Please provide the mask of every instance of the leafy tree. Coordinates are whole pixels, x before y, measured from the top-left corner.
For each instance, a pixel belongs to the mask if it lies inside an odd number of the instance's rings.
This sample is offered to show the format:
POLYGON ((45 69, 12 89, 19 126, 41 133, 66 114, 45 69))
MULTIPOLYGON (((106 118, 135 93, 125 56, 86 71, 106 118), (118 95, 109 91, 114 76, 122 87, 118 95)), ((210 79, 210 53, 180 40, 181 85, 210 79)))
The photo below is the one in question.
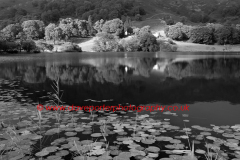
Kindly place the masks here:
POLYGON ((136 52, 140 50, 139 45, 140 47, 140 43, 136 36, 133 36, 133 37, 126 39, 119 40, 121 41, 119 43, 123 51, 132 52, 136 52))
POLYGON ((113 34, 117 36, 122 37, 124 36, 124 30, 123 23, 120 19, 116 18, 118 19, 115 19, 105 22, 102 28, 102 31, 108 33, 113 34))
POLYGON ((56 27, 56 25, 52 23, 50 23, 45 29, 45 38, 46 40, 50 40, 54 38, 53 37, 54 30, 56 27))
POLYGON ((95 31, 96 29, 98 33, 102 32, 102 29, 104 24, 104 20, 102 19, 100 20, 95 22, 94 27, 95 31))
POLYGON ((155 36, 151 33, 150 28, 150 26, 145 26, 140 29, 138 28, 135 29, 135 35, 131 37, 132 38, 126 40, 124 39, 120 41, 120 43, 124 51, 137 51, 152 52, 159 51, 159 45, 155 36))
POLYGON ((131 13, 133 16, 140 15, 145 15, 146 13, 146 11, 142 8, 143 7, 137 6, 133 8, 132 7, 131 13))
POLYGON ((93 50, 97 52, 109 52, 113 51, 116 52, 120 50, 120 47, 118 43, 118 38, 115 36, 111 34, 104 32, 100 33, 97 34, 97 38, 94 42, 94 45, 93 50))
POLYGON ((21 25, 17 23, 18 24, 11 24, 5 27, 1 32, 3 33, 2 36, 3 36, 8 40, 15 40, 17 35, 22 31, 22 29, 21 25))
POLYGON ((214 33, 214 36, 217 43, 222 45, 225 44, 232 44, 232 27, 224 26, 221 27, 216 29, 214 33))
POLYGON ((110 12, 109 15, 110 20, 111 19, 115 19, 119 17, 119 12, 116 10, 114 10, 110 12))
POLYGON ((27 20, 29 21, 24 21, 22 24, 23 32, 27 35, 28 39, 39 39, 44 37, 44 32, 45 26, 43 22, 39 20, 27 20))
POLYGON ((132 25, 131 18, 130 17, 126 17, 124 23, 124 33, 130 31, 130 29, 132 25))
POLYGON ((88 18, 88 27, 89 35, 93 35, 94 31, 93 24, 92 16, 90 15, 88 18))
POLYGON ((168 35, 166 36, 174 40, 185 40, 189 39, 190 35, 190 33, 191 27, 181 24, 183 23, 178 22, 177 24, 169 26, 164 30, 166 35, 168 35))
POLYGON ((53 10, 49 10, 45 12, 44 11, 41 15, 42 20, 45 22, 49 23, 50 22, 57 22, 59 19, 61 15, 59 11, 60 10, 55 9, 53 10))
POLYGON ((56 26, 56 25, 51 23, 51 24, 48 25, 45 29, 45 39, 48 40, 53 40, 54 42, 55 45, 55 41, 60 40, 61 40, 63 36, 62 31, 62 29, 61 28, 56 26))
POLYGON ((191 30, 191 32, 190 41, 194 43, 207 44, 212 44, 214 43, 214 39, 212 30, 209 28, 205 26, 203 27, 196 27, 191 30))
POLYGON ((86 37, 91 34, 90 33, 90 32, 94 32, 93 28, 90 28, 88 22, 89 21, 83 20, 76 20, 76 24, 77 24, 78 31, 81 37, 86 37), (91 31, 88 29, 93 29, 91 31))
POLYGON ((140 37, 139 38, 141 39, 139 39, 141 50, 141 51, 148 52, 154 52, 159 51, 159 43, 158 45, 156 37, 153 34, 149 33, 145 33, 140 37))
POLYGON ((62 30, 62 33, 65 38, 65 40, 66 40, 73 36, 73 30, 75 27, 75 22, 70 18, 66 18, 68 19, 63 19, 60 21, 59 28, 63 29, 62 30))
POLYGON ((21 54, 22 46, 24 41, 27 41, 27 36, 24 32, 20 32, 17 36, 18 40, 17 42, 19 46, 19 50, 21 54))
POLYGON ((56 43, 54 42, 58 40, 59 41, 62 39, 63 35, 62 29, 60 27, 56 27, 54 30, 53 36, 54 44, 56 43))

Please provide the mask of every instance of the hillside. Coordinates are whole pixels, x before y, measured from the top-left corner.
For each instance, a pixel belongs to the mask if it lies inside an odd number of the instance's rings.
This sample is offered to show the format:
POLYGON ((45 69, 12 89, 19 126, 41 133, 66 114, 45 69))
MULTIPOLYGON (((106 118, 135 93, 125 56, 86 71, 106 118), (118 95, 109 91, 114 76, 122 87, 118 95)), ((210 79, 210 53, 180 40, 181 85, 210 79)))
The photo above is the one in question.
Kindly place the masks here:
POLYGON ((137 17, 137 20, 143 19, 141 20, 171 19, 175 21, 181 21, 199 23, 215 22, 226 23, 239 23, 240 7, 240 0, 146 0, 87 0, 67 0, 69 1, 61 0, 0 0, 0 29, 11 23, 18 23, 28 19, 41 19, 46 23, 57 22, 59 18, 66 17, 73 17, 83 19, 87 19, 89 15, 92 15, 94 21, 101 19, 105 19, 122 18, 122 15, 127 15, 131 17, 135 20, 137 15, 140 15, 142 18, 137 17))

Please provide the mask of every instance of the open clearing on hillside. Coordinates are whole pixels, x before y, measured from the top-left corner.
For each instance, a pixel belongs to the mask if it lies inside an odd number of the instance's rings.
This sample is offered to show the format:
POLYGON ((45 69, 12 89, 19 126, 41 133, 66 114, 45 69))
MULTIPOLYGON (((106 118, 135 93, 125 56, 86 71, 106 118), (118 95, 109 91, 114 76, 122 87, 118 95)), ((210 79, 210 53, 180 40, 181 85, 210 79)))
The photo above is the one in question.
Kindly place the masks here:
MULTIPOLYGON (((225 45, 227 46, 221 45, 212 45, 198 44, 187 42, 178 41, 174 41, 177 45, 178 47, 177 52, 240 52, 240 44, 238 45, 225 45)), ((85 52, 94 52, 92 49, 94 44, 94 40, 97 38, 95 37, 88 40, 78 44, 82 49, 85 52)), ((155 34, 153 35, 157 37, 160 32, 161 37, 166 37, 166 36, 163 30, 157 31, 156 30, 152 32, 155 34)), ((160 27, 162 26, 157 26, 160 27)))

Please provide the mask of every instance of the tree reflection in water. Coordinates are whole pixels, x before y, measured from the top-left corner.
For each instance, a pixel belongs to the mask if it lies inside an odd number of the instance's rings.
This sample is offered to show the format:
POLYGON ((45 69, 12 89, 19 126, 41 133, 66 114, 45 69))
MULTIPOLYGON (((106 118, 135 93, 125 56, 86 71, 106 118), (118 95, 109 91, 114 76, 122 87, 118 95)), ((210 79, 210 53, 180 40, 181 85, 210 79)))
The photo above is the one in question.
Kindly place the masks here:
POLYGON ((17 63, 6 65, 1 63, 0 78, 13 79, 18 76, 22 76, 23 85, 27 86, 31 89, 36 89, 39 85, 39 89, 44 89, 51 92, 50 81, 54 80, 58 77, 60 78, 61 88, 64 92, 63 100, 67 103, 76 104, 84 103, 83 99, 115 99, 114 104, 123 102, 135 104, 141 103, 158 102, 160 101, 165 104, 178 103, 185 103, 199 101, 206 101, 225 100, 234 103, 239 103, 240 99, 236 96, 240 91, 239 79, 240 73, 240 59, 236 58, 219 58, 215 59, 211 58, 207 59, 184 60, 153 58, 97 58, 93 59, 81 59, 79 64, 74 64, 55 62, 38 63, 34 64, 17 63))

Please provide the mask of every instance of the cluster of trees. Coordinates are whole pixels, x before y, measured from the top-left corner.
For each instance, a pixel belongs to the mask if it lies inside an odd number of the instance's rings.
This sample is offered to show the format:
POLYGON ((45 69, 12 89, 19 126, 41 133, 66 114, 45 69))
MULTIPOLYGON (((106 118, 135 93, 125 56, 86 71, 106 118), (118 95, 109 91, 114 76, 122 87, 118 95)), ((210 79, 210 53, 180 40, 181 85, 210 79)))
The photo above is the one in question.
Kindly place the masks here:
MULTIPOLYGON (((45 26, 44 22, 39 20, 29 20, 25 21, 21 24, 18 23, 14 24, 10 24, 0 31, 1 37, 1 41, 0 50, 10 52, 18 50, 21 52, 21 48, 28 42, 29 46, 28 52, 33 51, 36 46, 33 40, 45 39, 46 41, 50 40, 54 42, 64 40, 66 41, 73 37, 83 37, 83 38, 96 35, 98 33, 99 37, 103 38, 108 37, 105 41, 107 41, 112 38, 115 42, 117 36, 119 39, 124 37, 126 33, 132 34, 133 33, 131 18, 127 16, 123 17, 124 21, 120 20, 119 18, 107 21, 105 21, 102 19, 94 23, 93 24, 92 16, 89 16, 87 20, 71 19, 73 18, 60 19, 58 23, 50 23, 49 25, 45 26)), ((47 45, 48 44, 37 43, 38 49, 40 51, 44 48, 54 48, 47 45)))
POLYGON ((178 40, 180 41, 185 40, 189 40, 190 42, 204 44, 214 44, 216 43, 221 45, 228 44, 240 44, 240 29, 239 25, 226 25, 209 23, 205 26, 191 26, 183 25, 182 23, 178 23, 176 24, 165 28, 165 32, 168 37, 174 40, 178 40))
POLYGON ((84 20, 74 19, 70 18, 62 19, 60 20, 59 24, 51 23, 45 28, 45 39, 48 40, 53 40, 55 44, 55 41, 64 39, 67 40, 72 37, 81 37, 85 38, 86 37, 95 35, 96 32, 93 25, 92 17, 90 16, 89 15, 88 21, 84 20))
POLYGON ((44 37, 44 32, 45 26, 43 22, 38 20, 27 20, 29 21, 25 21, 21 24, 17 23, 18 24, 11 24, 2 29, 0 33, 1 34, 0 45, 0 50, 3 51, 7 52, 11 52, 15 53, 19 51, 21 52, 22 49, 28 52, 34 51, 37 52, 37 47, 34 41, 32 40, 39 39, 40 39, 44 37))
MULTIPOLYGON (((1 37, 1 41, 0 50, 7 52, 14 52, 20 51, 25 48, 24 46, 28 44, 29 46, 27 52, 33 51, 37 49, 36 45, 33 40, 45 39, 46 40, 53 40, 55 45, 55 41, 67 40, 73 37, 86 37, 95 35, 97 31, 94 28, 94 24, 90 15, 88 21, 84 20, 75 19, 69 18, 64 19, 60 19, 58 24, 51 23, 46 27, 44 22, 39 20, 29 20, 25 21, 21 24, 17 23, 15 24, 11 24, 7 26, 0 31, 1 37)), ((38 43, 37 42, 38 50, 41 51, 43 46, 48 49, 54 47, 50 47, 46 44, 38 43)), ((95 24, 98 25, 98 23, 95 24)))
POLYGON ((22 5, 11 7, 7 7, 9 8, 3 10, 0 15, 0 30, 10 24, 16 23, 20 23, 20 25, 23 21, 30 20, 41 20, 47 24, 52 23, 56 23, 62 17, 69 17, 87 20, 90 15, 92 16, 93 23, 101 19, 108 20, 118 18, 127 17, 125 16, 135 17, 136 20, 142 20, 142 15, 146 15, 146 11, 142 8, 144 7, 139 6, 135 0, 129 0, 125 1, 121 0, 97 0, 99 1, 93 0, 59 0, 55 1, 43 0, 33 0, 27 3, 29 10, 23 8, 22 5))
POLYGON ((61 17, 68 16, 80 18, 86 20, 88 19, 89 15, 92 15, 93 19, 93 21, 95 21, 103 19, 107 20, 108 19, 121 18, 121 16, 126 15, 134 17, 134 16, 138 17, 147 13, 145 11, 142 7, 134 5, 137 3, 133 0, 124 1, 120 0, 87 0, 89 1, 83 0, 71 0, 65 1, 61 0, 57 1, 37 0, 34 0, 36 1, 33 1, 33 6, 40 8, 43 12, 41 15, 42 20, 46 22, 55 22, 61 17))
POLYGON ((159 45, 157 41, 157 38, 151 33, 150 28, 149 26, 146 26, 140 29, 138 28, 134 28, 134 29, 129 26, 128 27, 129 21, 125 21, 125 23, 121 22, 123 21, 119 19, 112 19, 114 20, 106 21, 105 23, 102 21, 98 21, 94 27, 98 32, 97 36, 97 40, 95 40, 95 43, 93 49, 98 52, 108 52, 115 51, 113 52, 122 51, 126 51, 130 52, 139 51, 150 52, 154 52, 159 50, 159 45), (127 34, 132 36, 124 38, 127 35, 123 33, 129 33, 127 34))

